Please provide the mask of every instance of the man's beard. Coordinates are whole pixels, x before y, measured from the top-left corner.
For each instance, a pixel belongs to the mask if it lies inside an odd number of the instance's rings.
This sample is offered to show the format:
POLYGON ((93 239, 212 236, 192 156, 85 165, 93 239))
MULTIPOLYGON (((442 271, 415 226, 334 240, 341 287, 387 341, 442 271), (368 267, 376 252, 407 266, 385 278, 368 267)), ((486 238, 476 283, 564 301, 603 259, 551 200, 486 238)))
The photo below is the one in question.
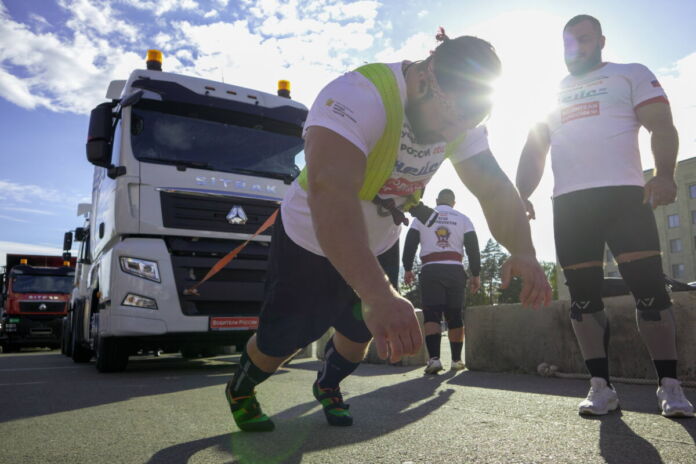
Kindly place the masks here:
POLYGON ((444 140, 441 134, 431 131, 425 129, 426 124, 424 123, 420 109, 424 102, 433 96, 427 96, 415 101, 409 101, 406 105, 405 112, 417 143, 423 145, 438 143, 444 140))
POLYGON ((570 73, 575 76, 584 74, 590 71, 600 64, 602 59, 601 56, 601 48, 598 44, 595 49, 586 59, 582 60, 569 61, 566 56, 566 62, 567 68, 570 73))

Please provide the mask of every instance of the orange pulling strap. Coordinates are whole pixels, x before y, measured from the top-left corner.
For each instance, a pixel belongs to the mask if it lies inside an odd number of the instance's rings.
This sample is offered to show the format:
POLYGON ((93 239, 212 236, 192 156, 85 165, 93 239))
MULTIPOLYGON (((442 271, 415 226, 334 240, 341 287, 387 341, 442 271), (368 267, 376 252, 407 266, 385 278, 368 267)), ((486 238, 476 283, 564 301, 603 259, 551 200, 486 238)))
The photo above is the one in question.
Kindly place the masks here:
POLYGON ((203 279, 191 287, 184 290, 183 294, 187 296, 194 295, 199 296, 200 294, 197 289, 202 284, 217 273, 223 268, 241 252, 250 241, 258 235, 262 233, 274 223, 280 209, 277 209, 260 227, 247 241, 237 247, 222 258, 210 269, 203 279))

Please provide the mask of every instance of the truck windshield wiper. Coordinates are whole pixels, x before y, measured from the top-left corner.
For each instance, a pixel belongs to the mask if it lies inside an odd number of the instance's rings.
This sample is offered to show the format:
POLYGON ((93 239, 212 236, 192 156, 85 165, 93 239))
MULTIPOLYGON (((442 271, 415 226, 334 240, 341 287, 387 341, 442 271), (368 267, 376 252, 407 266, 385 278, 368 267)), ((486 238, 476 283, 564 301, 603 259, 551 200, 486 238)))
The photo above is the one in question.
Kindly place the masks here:
POLYGON ((160 164, 174 165, 179 170, 184 171, 188 167, 202 169, 206 169, 211 170, 215 168, 208 163, 203 161, 183 160, 179 160, 165 159, 153 157, 139 157, 138 159, 141 161, 145 161, 154 162, 160 164))
POLYGON ((225 169, 226 172, 228 172, 249 175, 253 176, 268 177, 283 180, 285 184, 290 184, 294 180, 295 176, 288 174, 273 172, 252 170, 248 169, 238 168, 225 169))
POLYGON ((215 169, 209 163, 201 161, 179 160, 174 163, 179 171, 185 171, 186 167, 196 168, 201 169, 215 169))

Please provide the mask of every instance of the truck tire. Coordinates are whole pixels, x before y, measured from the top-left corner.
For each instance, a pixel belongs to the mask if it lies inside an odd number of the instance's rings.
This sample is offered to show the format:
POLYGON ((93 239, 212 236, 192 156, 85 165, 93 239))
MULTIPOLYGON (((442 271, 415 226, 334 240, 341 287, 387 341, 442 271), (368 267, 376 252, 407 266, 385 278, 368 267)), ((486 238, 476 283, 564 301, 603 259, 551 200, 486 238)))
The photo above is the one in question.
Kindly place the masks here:
POLYGON ((15 344, 9 343, 5 343, 3 346, 3 353, 7 353, 18 352, 19 350, 19 346, 15 344))
POLYGON ((63 329, 61 333, 61 351, 64 355, 68 357, 72 357, 72 331, 70 327, 70 319, 66 318, 63 323, 63 329))
POLYGON ((75 363, 88 363, 92 357, 92 350, 88 348, 84 345, 80 335, 82 331, 81 325, 83 308, 83 302, 78 301, 73 310, 73 314, 71 320, 71 327, 70 331, 71 335, 70 340, 70 347, 71 357, 75 363))
POLYGON ((97 338, 96 355, 96 367, 99 372, 103 373, 120 372, 126 369, 129 357, 127 348, 120 340, 114 337, 104 338, 97 338))
POLYGON ((83 346, 78 340, 77 336, 71 338, 71 356, 72 360, 76 363, 87 363, 91 360, 92 356, 92 352, 88 349, 83 346))
POLYGON ((188 345, 186 345, 181 348, 180 353, 181 351, 181 356, 185 359, 195 359, 199 357, 200 357, 201 353, 200 347, 196 346, 188 345))

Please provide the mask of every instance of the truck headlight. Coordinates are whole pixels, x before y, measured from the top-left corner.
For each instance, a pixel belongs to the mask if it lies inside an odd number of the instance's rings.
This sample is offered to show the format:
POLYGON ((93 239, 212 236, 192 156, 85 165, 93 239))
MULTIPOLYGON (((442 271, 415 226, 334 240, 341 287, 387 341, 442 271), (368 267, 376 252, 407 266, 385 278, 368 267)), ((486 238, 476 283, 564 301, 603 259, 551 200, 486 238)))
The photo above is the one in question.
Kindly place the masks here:
POLYGON ((120 262, 122 271, 136 276, 160 283, 161 282, 157 262, 130 257, 120 257, 120 262))
POLYGON ((158 309, 157 305, 155 300, 150 298, 138 295, 132 293, 128 293, 124 299, 122 303, 123 306, 130 306, 149 309, 158 309))

